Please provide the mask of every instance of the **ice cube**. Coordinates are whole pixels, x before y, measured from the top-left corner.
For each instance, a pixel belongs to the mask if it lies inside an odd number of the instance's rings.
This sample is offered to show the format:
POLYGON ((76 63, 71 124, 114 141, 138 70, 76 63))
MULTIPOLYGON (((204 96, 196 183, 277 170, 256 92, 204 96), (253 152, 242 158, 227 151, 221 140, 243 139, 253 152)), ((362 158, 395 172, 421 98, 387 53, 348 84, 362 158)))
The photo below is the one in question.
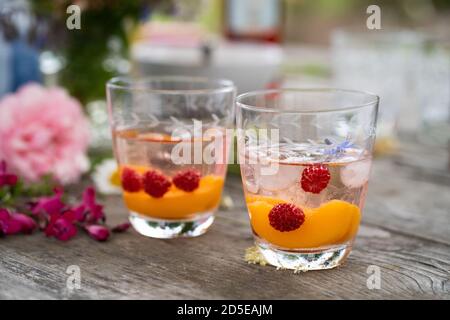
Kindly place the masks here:
POLYGON ((276 192, 275 197, 286 201, 294 204, 301 208, 304 208, 306 204, 307 196, 305 192, 303 191, 298 183, 295 183, 288 188, 286 189, 280 190, 276 192))
POLYGON ((347 189, 343 187, 339 188, 335 186, 330 183, 325 190, 322 191, 322 193, 326 193, 326 201, 329 201, 335 199, 340 199, 346 194, 345 192, 347 189))
POLYGON ((165 148, 163 144, 161 144, 161 147, 157 148, 152 144, 147 150, 146 158, 150 160, 150 166, 154 168, 162 171, 168 174, 177 167, 173 165, 172 154, 165 148))
POLYGON ((363 186, 368 181, 370 173, 371 163, 370 158, 365 160, 359 161, 351 163, 343 167, 340 172, 340 176, 343 184, 349 188, 358 188, 363 186))
POLYGON ((259 189, 260 177, 259 170, 259 166, 255 164, 250 165, 248 164, 241 164, 243 178, 244 184, 248 192, 253 193, 257 193, 259 189))
POLYGON ((306 193, 305 206, 309 208, 313 208, 320 207, 323 203, 327 201, 327 193, 326 189, 324 190, 322 190, 319 194, 309 193, 311 192, 306 193))
POLYGON ((274 168, 274 170, 267 170, 263 172, 261 167, 260 183, 260 187, 266 190, 272 191, 283 190, 297 184, 300 178, 300 173, 301 167, 294 165, 279 165, 278 168, 274 168), (272 174, 263 174, 265 173, 274 173, 272 174))

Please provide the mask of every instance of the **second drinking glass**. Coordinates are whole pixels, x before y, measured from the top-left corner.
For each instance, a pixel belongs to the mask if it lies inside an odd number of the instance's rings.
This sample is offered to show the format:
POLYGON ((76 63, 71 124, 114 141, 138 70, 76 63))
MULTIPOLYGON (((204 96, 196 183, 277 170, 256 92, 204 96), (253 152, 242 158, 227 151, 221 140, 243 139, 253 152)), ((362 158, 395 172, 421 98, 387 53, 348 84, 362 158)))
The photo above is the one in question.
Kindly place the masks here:
POLYGON ((365 199, 371 165, 372 150, 375 137, 375 128, 378 105, 378 97, 372 94, 348 90, 326 89, 284 89, 249 93, 241 95, 237 98, 238 149, 246 201, 256 244, 267 261, 274 266, 304 271, 333 268, 341 264, 350 252, 360 221, 365 199))
POLYGON ((227 129, 232 127, 234 120, 234 106, 235 88, 231 81, 184 77, 160 77, 140 80, 124 78, 115 78, 108 82, 107 89, 108 105, 113 136, 114 151, 119 167, 124 201, 129 211, 131 224, 140 234, 157 238, 172 238, 182 236, 197 236, 204 233, 211 225, 214 219, 214 213, 220 202, 226 171, 231 135, 227 135, 227 129))

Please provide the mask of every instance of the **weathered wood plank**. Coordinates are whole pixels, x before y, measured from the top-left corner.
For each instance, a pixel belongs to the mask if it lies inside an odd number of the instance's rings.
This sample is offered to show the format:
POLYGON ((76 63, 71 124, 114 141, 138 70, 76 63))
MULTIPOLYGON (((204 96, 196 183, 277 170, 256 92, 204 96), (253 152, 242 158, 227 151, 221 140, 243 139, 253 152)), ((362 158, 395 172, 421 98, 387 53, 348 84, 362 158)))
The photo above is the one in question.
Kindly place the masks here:
MULTIPOLYGON (((375 165, 362 227, 358 235, 352 255, 344 266, 334 270, 296 274, 291 271, 277 270, 268 266, 249 265, 243 259, 245 249, 253 244, 239 179, 235 177, 228 179, 226 191, 235 201, 235 209, 227 211, 220 211, 216 222, 207 234, 196 239, 179 239, 166 241, 141 237, 133 231, 115 236, 107 243, 98 243, 81 234, 67 244, 45 238, 42 234, 11 237, 0 239, 0 298, 6 299, 25 298, 119 298, 188 298, 199 299, 238 298, 255 299, 308 298, 321 299, 370 298, 439 298, 450 299, 450 250, 448 230, 449 199, 435 192, 441 190, 448 191, 448 186, 438 185, 428 181, 415 181, 409 170, 397 166, 386 160, 379 160, 375 165), (81 270, 81 289, 71 292, 66 289, 66 268, 70 265, 78 265, 81 270), (367 268, 371 265, 379 266, 381 273, 381 290, 368 290, 366 283, 368 277, 367 268), (424 210, 437 203, 435 208, 424 214, 424 210)), ((108 197, 106 203, 109 219, 112 224, 126 219, 126 213, 119 197, 108 197)))
POLYGON ((420 174, 418 168, 399 166, 386 159, 378 161, 373 169, 371 182, 370 180, 364 220, 388 229, 414 236, 442 242, 450 245, 450 184, 435 182, 428 177, 420 174))
POLYGON ((372 226, 364 227, 355 245, 355 250, 345 265, 335 270, 294 274, 290 271, 277 271, 273 268, 249 265, 243 261, 243 250, 252 244, 247 225, 239 222, 238 213, 222 213, 212 231, 199 239, 183 239, 171 241, 147 239, 131 233, 115 237, 110 243, 104 244, 93 242, 84 237, 66 244, 51 241, 46 252, 42 252, 42 244, 45 240, 40 235, 24 238, 10 238, 1 244, 2 256, 0 270, 2 275, 0 297, 5 298, 25 297, 30 298, 183 298, 246 298, 250 299, 285 298, 449 298, 450 253, 447 246, 439 243, 427 242, 396 235, 372 226), (66 267, 73 264, 80 266, 82 277, 82 289, 71 294, 66 289, 66 267), (366 285, 368 275, 366 271, 369 265, 378 265, 381 271, 381 290, 369 290, 366 285))

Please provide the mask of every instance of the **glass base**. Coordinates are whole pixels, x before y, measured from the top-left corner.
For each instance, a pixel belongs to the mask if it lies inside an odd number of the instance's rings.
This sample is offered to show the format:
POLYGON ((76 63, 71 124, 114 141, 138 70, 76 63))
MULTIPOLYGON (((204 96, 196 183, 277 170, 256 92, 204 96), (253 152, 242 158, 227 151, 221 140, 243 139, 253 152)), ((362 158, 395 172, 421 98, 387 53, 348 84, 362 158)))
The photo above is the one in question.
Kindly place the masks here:
POLYGON ((346 244, 324 249, 316 249, 294 250, 291 251, 283 250, 274 246, 259 238, 256 238, 255 243, 261 253, 268 263, 276 267, 287 269, 292 269, 298 271, 323 270, 334 268, 342 264, 349 254, 352 248, 351 243, 346 244))
POLYGON ((130 212, 129 220, 136 231, 142 235, 149 237, 163 239, 168 239, 182 237, 196 237, 205 233, 213 223, 214 217, 213 213, 208 213, 198 216, 193 219, 173 220, 167 220, 147 217, 134 212, 130 212))

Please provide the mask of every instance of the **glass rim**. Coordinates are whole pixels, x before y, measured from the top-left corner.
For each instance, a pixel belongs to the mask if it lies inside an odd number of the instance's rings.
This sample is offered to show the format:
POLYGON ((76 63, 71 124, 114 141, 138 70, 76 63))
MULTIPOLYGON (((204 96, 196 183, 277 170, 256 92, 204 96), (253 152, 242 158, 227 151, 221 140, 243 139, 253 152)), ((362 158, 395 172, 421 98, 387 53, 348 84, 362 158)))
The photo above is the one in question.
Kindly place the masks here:
POLYGON ((280 89, 271 89, 251 91, 241 94, 236 97, 236 103, 239 108, 246 109, 252 111, 279 113, 308 114, 328 113, 362 109, 369 106, 378 106, 380 97, 372 92, 349 89, 329 88, 282 88, 280 89), (307 110, 285 109, 276 109, 272 107, 260 107, 253 105, 251 105, 241 102, 245 98, 284 93, 337 93, 356 94, 373 98, 368 102, 357 104, 349 104, 342 107, 330 106, 325 107, 321 106, 322 110, 314 110, 314 106, 309 107, 307 110))
POLYGON ((107 81, 106 88, 110 90, 144 91, 149 93, 169 95, 192 94, 208 94, 231 93, 236 91, 236 87, 232 81, 227 79, 203 77, 196 77, 177 75, 170 75, 166 76, 154 76, 133 78, 129 76, 120 76, 114 77, 107 81), (171 81, 188 84, 191 83, 196 83, 205 84, 205 88, 197 89, 161 89, 148 87, 148 84, 153 81, 162 83, 171 81), (208 89, 207 85, 214 85, 208 89))

